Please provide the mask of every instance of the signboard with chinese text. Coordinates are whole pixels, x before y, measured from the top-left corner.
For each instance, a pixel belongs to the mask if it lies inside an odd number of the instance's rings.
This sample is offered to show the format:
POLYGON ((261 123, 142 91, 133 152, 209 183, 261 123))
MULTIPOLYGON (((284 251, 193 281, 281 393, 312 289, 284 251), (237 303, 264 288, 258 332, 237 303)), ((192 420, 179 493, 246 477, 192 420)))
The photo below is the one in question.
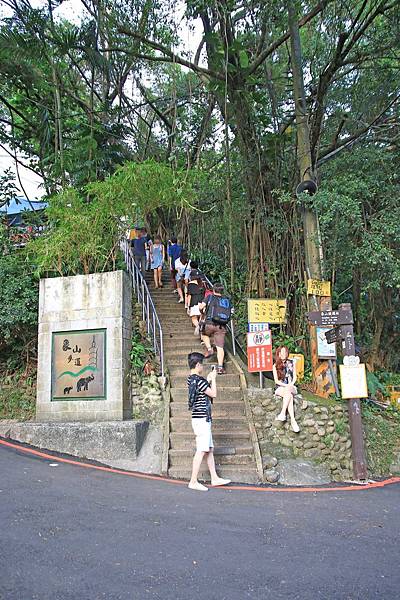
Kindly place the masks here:
POLYGON ((269 323, 250 323, 252 322, 248 323, 248 331, 249 333, 253 333, 267 331, 269 330, 269 323))
POLYGON ((324 281, 313 279, 307 279, 307 294, 310 295, 323 296, 328 297, 326 296, 331 296, 331 281, 324 281))
POLYGON ((313 325, 331 327, 336 325, 353 324, 353 315, 351 310, 346 310, 340 309, 338 310, 312 311, 307 314, 308 321, 313 325))
POLYGON ((368 392, 366 374, 365 364, 360 364, 358 365, 348 366, 344 365, 340 365, 341 395, 343 399, 364 398, 368 397, 368 392))
POLYGON ((248 333, 247 336, 248 371, 250 372, 271 371, 273 363, 272 356, 272 337, 270 331, 263 331, 265 332, 248 333))
POLYGON ((286 299, 248 299, 248 321, 251 323, 285 323, 286 307, 286 299))
POLYGON ((52 378, 52 400, 101 400, 106 398, 106 371, 105 367, 106 345, 106 329, 101 329, 93 330, 58 332, 53 332, 52 345, 51 370, 52 378))
POLYGON ((317 346, 317 353, 319 358, 330 359, 336 359, 336 343, 328 343, 325 333, 330 330, 329 328, 321 327, 316 326, 317 346))

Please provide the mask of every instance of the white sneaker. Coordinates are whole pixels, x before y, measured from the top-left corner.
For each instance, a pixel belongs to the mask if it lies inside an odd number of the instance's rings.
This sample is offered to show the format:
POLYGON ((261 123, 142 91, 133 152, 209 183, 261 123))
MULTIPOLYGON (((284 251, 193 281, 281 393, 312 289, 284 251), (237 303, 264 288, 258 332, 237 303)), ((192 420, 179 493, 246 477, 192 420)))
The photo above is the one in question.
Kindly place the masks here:
POLYGON ((188 488, 193 490, 200 491, 208 491, 208 488, 200 483, 201 482, 195 482, 194 484, 190 483, 188 484, 188 488))
POLYGON ((293 420, 292 422, 291 420, 291 424, 292 430, 296 433, 298 433, 300 430, 299 426, 295 420, 293 420))
POLYGON ((213 487, 227 485, 231 483, 231 481, 232 480, 228 479, 219 478, 215 480, 210 482, 213 487))
POLYGON ((286 416, 281 414, 281 413, 274 419, 282 422, 285 422, 286 420, 286 416))

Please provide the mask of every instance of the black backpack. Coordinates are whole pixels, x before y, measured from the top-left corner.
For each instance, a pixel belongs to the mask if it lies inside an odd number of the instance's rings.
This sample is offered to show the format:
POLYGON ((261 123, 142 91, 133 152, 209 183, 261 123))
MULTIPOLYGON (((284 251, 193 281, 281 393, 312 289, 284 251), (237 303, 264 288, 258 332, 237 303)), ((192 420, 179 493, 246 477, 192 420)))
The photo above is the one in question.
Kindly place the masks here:
POLYGON ((232 307, 230 299, 226 297, 213 295, 210 298, 207 309, 207 319, 211 320, 214 324, 219 325, 226 326, 231 319, 232 315, 232 307))

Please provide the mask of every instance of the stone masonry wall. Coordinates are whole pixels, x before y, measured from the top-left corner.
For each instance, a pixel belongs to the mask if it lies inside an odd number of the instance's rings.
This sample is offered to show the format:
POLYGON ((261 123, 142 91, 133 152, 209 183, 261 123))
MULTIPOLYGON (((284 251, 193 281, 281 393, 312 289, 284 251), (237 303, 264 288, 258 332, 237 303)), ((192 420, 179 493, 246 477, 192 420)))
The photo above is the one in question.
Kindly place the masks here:
POLYGON ((165 408, 159 378, 154 374, 150 374, 152 375, 141 378, 132 374, 131 380, 133 415, 133 419, 143 419, 150 422, 153 425, 161 425, 163 421, 165 408))
POLYGON ((280 459, 303 458, 322 465, 328 470, 333 481, 340 481, 352 479, 351 441, 347 409, 346 405, 338 402, 325 404, 304 400, 300 394, 295 397, 295 416, 300 428, 300 433, 295 433, 291 430, 290 421, 285 423, 274 420, 280 411, 282 399, 274 395, 272 388, 262 389, 249 389, 248 394, 265 470, 266 479, 271 482, 277 483, 279 479, 279 472, 275 469, 280 459))

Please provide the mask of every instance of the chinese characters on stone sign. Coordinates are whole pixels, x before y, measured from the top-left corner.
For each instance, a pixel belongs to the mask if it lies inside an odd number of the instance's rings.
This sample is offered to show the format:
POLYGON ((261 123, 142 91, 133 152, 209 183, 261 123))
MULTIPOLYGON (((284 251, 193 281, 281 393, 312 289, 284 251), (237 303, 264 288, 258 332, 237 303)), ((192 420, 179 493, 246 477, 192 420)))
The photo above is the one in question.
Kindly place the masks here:
POLYGON ((64 332, 57 332, 53 333, 51 365, 52 373, 52 400, 85 400, 94 399, 98 400, 105 399, 105 386, 106 378, 105 365, 106 343, 106 333, 105 329, 64 332))

